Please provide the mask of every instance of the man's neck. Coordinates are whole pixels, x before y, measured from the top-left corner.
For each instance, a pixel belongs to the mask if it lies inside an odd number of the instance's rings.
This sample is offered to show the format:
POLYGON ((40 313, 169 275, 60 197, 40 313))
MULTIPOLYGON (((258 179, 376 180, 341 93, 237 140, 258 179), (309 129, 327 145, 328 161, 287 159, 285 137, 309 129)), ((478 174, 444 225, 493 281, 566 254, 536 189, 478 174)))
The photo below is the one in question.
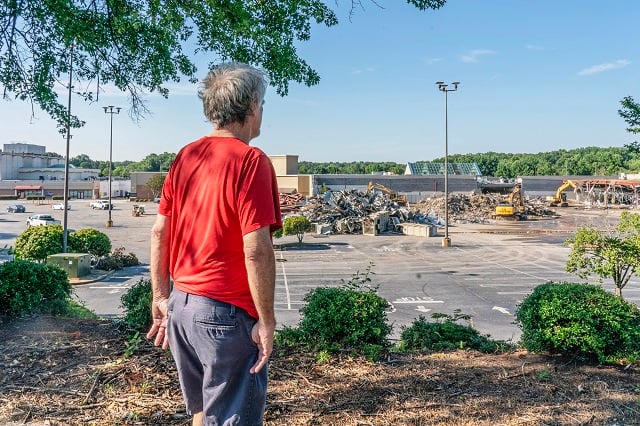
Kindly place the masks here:
POLYGON ((249 145, 251 130, 245 125, 241 125, 237 123, 233 123, 229 125, 222 128, 215 128, 209 136, 214 137, 232 137, 240 140, 249 145))

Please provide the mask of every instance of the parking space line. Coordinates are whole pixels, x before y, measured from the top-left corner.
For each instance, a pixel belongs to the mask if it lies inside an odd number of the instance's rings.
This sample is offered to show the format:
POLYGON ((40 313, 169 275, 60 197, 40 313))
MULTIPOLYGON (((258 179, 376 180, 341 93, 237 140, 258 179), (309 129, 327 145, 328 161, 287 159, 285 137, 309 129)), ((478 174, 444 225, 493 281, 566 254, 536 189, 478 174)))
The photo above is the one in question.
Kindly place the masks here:
MULTIPOLYGON (((289 290, 287 276, 285 268, 285 262, 278 262, 281 264, 283 280, 284 282, 285 291, 287 303, 287 308, 291 310, 291 303, 289 290)), ((280 252, 280 259, 284 259, 282 252, 280 252)))

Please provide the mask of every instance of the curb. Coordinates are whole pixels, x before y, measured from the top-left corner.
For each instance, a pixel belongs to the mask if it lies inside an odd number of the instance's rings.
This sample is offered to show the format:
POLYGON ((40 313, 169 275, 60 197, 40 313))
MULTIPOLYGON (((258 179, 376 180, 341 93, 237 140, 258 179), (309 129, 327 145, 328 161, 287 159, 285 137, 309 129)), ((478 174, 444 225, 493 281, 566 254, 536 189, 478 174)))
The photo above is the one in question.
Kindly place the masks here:
POLYGON ((71 278, 70 277, 69 281, 71 285, 79 285, 92 283, 100 281, 114 274, 116 271, 106 271, 98 275, 94 275, 89 277, 71 278))

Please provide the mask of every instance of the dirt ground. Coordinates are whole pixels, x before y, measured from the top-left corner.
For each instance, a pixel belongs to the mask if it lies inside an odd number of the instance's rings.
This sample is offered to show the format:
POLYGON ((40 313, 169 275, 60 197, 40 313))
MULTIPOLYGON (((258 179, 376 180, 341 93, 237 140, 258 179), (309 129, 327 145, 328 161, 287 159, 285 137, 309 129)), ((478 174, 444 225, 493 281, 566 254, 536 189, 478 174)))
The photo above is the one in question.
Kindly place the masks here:
MULTIPOLYGON (((505 355, 486 355, 471 351, 427 354, 390 354, 383 362, 375 363, 343 356, 321 364, 303 353, 289 353, 277 348, 270 364, 270 382, 265 425, 630 425, 640 425, 640 364, 621 366, 584 365, 567 359, 519 352, 505 355)), ((184 411, 172 359, 166 352, 153 348, 144 339, 127 337, 112 321, 74 320, 40 316, 5 322, 0 327, 0 425, 188 425, 190 420, 184 411)))

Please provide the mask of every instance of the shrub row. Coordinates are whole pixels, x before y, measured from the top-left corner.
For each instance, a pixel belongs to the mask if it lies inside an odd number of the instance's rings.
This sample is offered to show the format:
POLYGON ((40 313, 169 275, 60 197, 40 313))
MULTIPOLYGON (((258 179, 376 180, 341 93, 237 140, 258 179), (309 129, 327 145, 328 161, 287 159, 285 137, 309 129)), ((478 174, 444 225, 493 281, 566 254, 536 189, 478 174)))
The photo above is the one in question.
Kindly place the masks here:
POLYGON ((37 313, 62 314, 66 312, 66 308, 70 299, 71 287, 66 272, 55 265, 40 264, 21 260, 14 260, 0 264, 0 314, 5 315, 16 316, 37 313))
MULTIPOLYGON (((17 237, 14 249, 16 258, 41 262, 46 260, 47 256, 54 254, 61 253, 63 248, 63 229, 61 225, 48 225, 46 226, 39 226, 29 227, 17 237)), ((109 253, 111 249, 111 242, 107 235, 94 229, 83 229, 68 234, 68 247, 71 252, 82 253, 89 253, 95 256, 103 256, 109 253)))

